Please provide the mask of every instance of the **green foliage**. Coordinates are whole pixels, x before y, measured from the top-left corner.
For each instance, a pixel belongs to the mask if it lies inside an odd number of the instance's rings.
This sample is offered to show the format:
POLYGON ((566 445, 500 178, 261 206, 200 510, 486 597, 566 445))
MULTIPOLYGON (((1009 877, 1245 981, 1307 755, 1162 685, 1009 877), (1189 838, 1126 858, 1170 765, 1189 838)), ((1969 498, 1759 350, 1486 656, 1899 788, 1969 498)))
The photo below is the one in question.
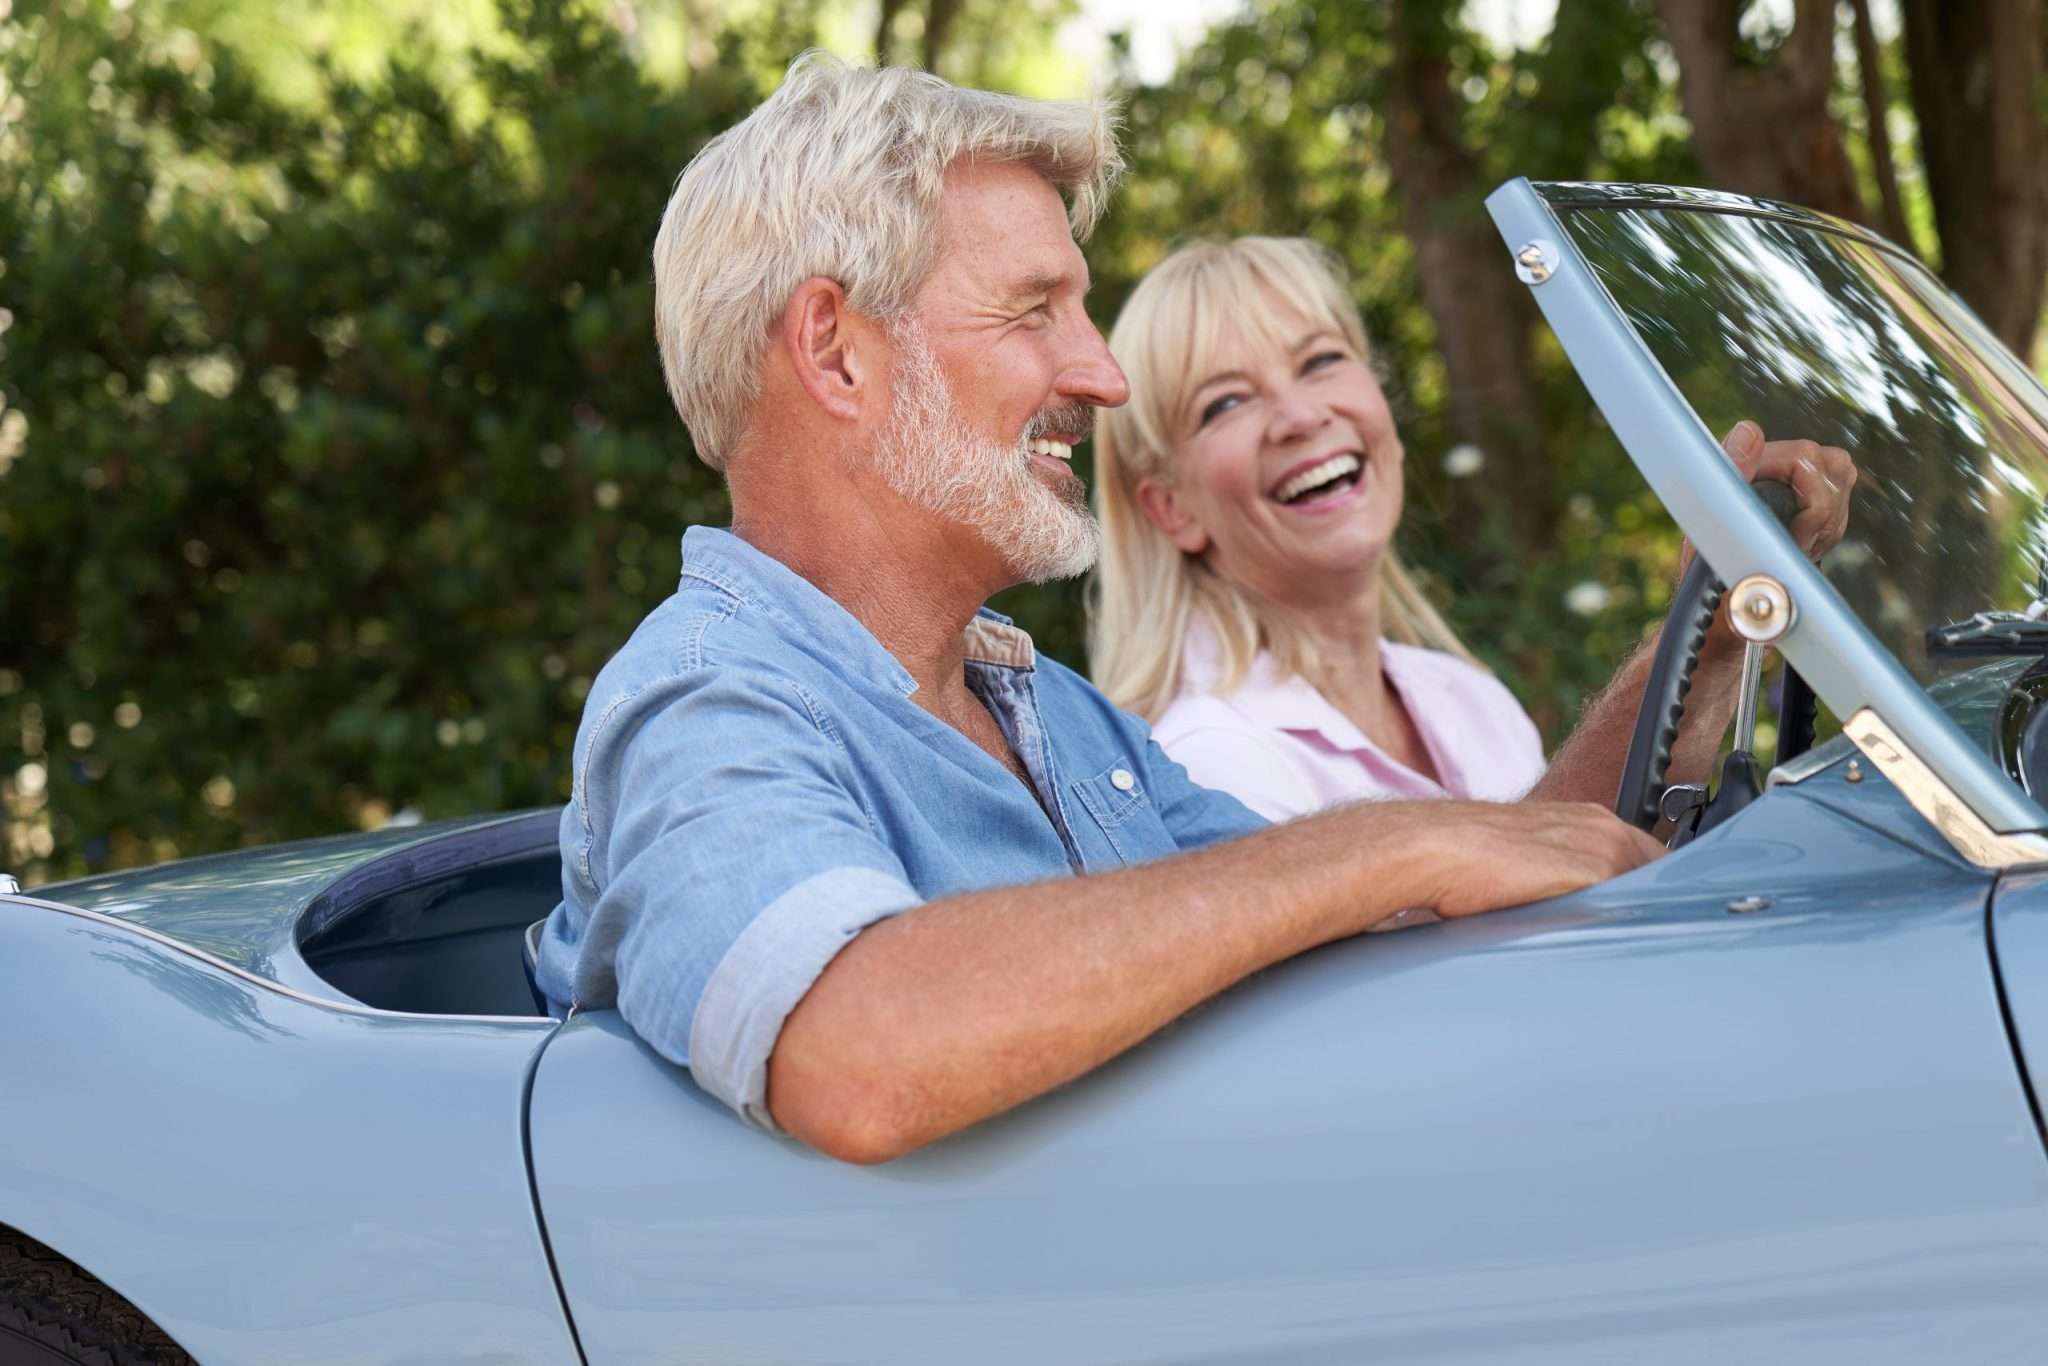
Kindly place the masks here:
MULTIPOLYGON (((852 0, 659 7, 527 0, 405 7, 436 26, 400 33, 380 63, 359 5, 320 6, 327 28, 356 36, 251 69, 251 49, 187 32, 296 31, 297 11, 186 0, 0 0, 0 866, 35 879, 343 828, 560 800, 588 680, 674 580, 681 528, 727 517, 722 485, 696 461, 664 393, 651 336, 648 251, 672 177, 704 140, 748 111, 794 48, 873 24, 852 0)), ((1345 259, 1409 449, 1404 554, 1426 574, 1464 638, 1520 693, 1553 744, 1666 602, 1679 539, 1546 337, 1534 360, 1553 510, 1535 527, 1505 510, 1497 452, 1477 476, 1454 474, 1450 385, 1387 154, 1394 63, 1420 48, 1451 86, 1473 183, 1441 211, 1477 216, 1481 194, 1510 175, 1689 181, 1699 177, 1649 0, 1573 0, 1543 45, 1503 54, 1465 27, 1461 2, 1253 0, 1154 87, 1124 73, 1131 178, 1089 252, 1104 327, 1141 275, 1182 239, 1256 232, 1311 235, 1345 259)), ((1067 0, 963 0, 941 70, 1037 92, 1067 0)), ((1080 584, 1014 590, 998 599, 1057 657, 1083 664, 1080 584)))
POLYGON ((326 72, 327 96, 307 111, 267 97, 234 57, 138 12, 82 3, 0 25, 19 107, 4 135, 5 401, 16 438, 0 468, 0 763, 9 815, 3 862, 34 877, 376 823, 407 806, 430 815, 558 801, 587 680, 675 578, 681 527, 725 518, 723 485, 694 460, 664 393, 651 340, 648 251, 674 169, 761 97, 749 82, 707 71, 680 93, 652 87, 596 21, 539 1, 507 7, 508 50, 470 64, 486 117, 465 118, 404 47, 376 86, 326 72))

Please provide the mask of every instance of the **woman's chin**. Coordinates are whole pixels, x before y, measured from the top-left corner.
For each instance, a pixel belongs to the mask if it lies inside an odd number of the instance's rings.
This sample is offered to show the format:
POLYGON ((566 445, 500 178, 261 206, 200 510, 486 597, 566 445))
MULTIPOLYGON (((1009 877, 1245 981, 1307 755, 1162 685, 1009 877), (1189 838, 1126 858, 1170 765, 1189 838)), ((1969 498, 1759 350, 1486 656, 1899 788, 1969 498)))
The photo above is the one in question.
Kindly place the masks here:
POLYGON ((1330 606, 1375 590, 1380 569, 1389 548, 1390 538, 1383 536, 1337 536, 1297 545, 1290 552, 1266 557, 1253 573, 1227 576, 1260 596, 1279 605, 1302 608, 1330 606))
POLYGON ((1375 571, 1392 544, 1395 527, 1388 522, 1386 507, 1363 504, 1354 507, 1349 515, 1316 525, 1299 528, 1302 533, 1294 539, 1294 553, 1288 557, 1300 561, 1300 568, 1328 574, 1367 573, 1375 571))

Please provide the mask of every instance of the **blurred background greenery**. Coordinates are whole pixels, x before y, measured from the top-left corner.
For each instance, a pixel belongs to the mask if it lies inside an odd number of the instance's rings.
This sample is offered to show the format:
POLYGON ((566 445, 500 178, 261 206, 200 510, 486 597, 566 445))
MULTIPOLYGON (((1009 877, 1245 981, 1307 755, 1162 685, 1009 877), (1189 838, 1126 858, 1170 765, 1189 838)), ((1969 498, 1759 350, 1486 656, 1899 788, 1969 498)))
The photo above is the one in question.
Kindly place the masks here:
MULTIPOLYGON (((651 336, 649 246, 672 179, 702 142, 765 96, 789 57, 813 44, 1042 97, 1115 91, 1125 102, 1132 175, 1089 251, 1104 328, 1136 279, 1179 240, 1244 232, 1308 233, 1347 259, 1411 452, 1405 547, 1472 646, 1518 691, 1553 742, 1665 604, 1678 541, 1536 319, 1479 204, 1508 175, 1688 182, 1794 200, 1865 222, 1912 246, 2037 367, 2048 262, 2048 11, 2041 0, 1250 0, 1152 7, 1130 0, 0 0, 0 865, 32 881, 284 838, 562 799, 580 704, 597 669, 676 578, 680 529, 726 516, 721 482, 697 462, 663 392, 651 336)), ((1058 657, 1083 666, 1080 586, 1012 591, 1001 600, 1058 657)))

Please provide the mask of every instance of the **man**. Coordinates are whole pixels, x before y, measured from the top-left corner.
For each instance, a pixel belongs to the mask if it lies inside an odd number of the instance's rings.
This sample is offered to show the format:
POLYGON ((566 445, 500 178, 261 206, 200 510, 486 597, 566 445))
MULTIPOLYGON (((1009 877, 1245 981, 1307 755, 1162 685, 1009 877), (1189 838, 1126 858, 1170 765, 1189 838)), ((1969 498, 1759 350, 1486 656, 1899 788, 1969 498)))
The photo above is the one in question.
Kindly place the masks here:
MULTIPOLYGON (((684 538, 682 580, 597 679, 577 738, 573 798, 563 817, 564 898, 544 934, 538 976, 556 1002, 617 1007, 640 1035, 746 1118, 852 1162, 884 1161, 1018 1104, 1093 1068, 1249 973, 1417 906, 1455 917, 1554 896, 1629 870, 1662 849, 1593 804, 1394 803, 1346 809, 1270 830, 1231 798, 1193 786, 1132 719, 980 605, 1002 587, 1086 571, 1097 537, 1068 458, 1097 408, 1123 402, 1126 382, 1082 308, 1089 274, 1078 248, 1121 168, 1105 111, 962 90, 918 72, 851 70, 812 53, 757 112, 707 146, 680 178, 655 246, 657 326, 668 385, 702 455, 729 479, 732 529, 692 528, 684 538)), ((1616 756, 1626 723, 1601 732, 1616 756)))

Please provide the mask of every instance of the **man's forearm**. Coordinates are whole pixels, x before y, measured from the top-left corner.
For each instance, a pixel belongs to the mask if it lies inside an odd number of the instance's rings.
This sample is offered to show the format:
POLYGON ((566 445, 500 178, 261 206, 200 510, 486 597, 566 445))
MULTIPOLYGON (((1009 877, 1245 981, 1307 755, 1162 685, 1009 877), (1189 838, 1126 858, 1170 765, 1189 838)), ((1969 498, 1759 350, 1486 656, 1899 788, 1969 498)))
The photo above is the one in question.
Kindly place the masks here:
POLYGON ((784 1129, 833 1156, 859 1161, 887 1160, 1029 1099, 1095 1067, 1254 971, 1418 905, 1457 917, 1569 892, 1638 865, 1662 850, 1593 805, 1526 806, 1445 801, 1356 804, 1133 870, 964 895, 929 904, 869 927, 836 956, 787 1018, 769 1063, 767 1105, 784 1129))
POLYGON ((1141 869, 958 896, 876 924, 840 953, 788 1018, 770 1062, 768 1105, 782 1127, 835 1156, 883 1160, 1008 1108, 1090 1070, 1250 973, 1324 942, 1358 931, 1427 898, 1427 815, 1410 803, 1325 814, 1141 869), (1370 879, 1359 875, 1368 847, 1375 865, 1370 879))

